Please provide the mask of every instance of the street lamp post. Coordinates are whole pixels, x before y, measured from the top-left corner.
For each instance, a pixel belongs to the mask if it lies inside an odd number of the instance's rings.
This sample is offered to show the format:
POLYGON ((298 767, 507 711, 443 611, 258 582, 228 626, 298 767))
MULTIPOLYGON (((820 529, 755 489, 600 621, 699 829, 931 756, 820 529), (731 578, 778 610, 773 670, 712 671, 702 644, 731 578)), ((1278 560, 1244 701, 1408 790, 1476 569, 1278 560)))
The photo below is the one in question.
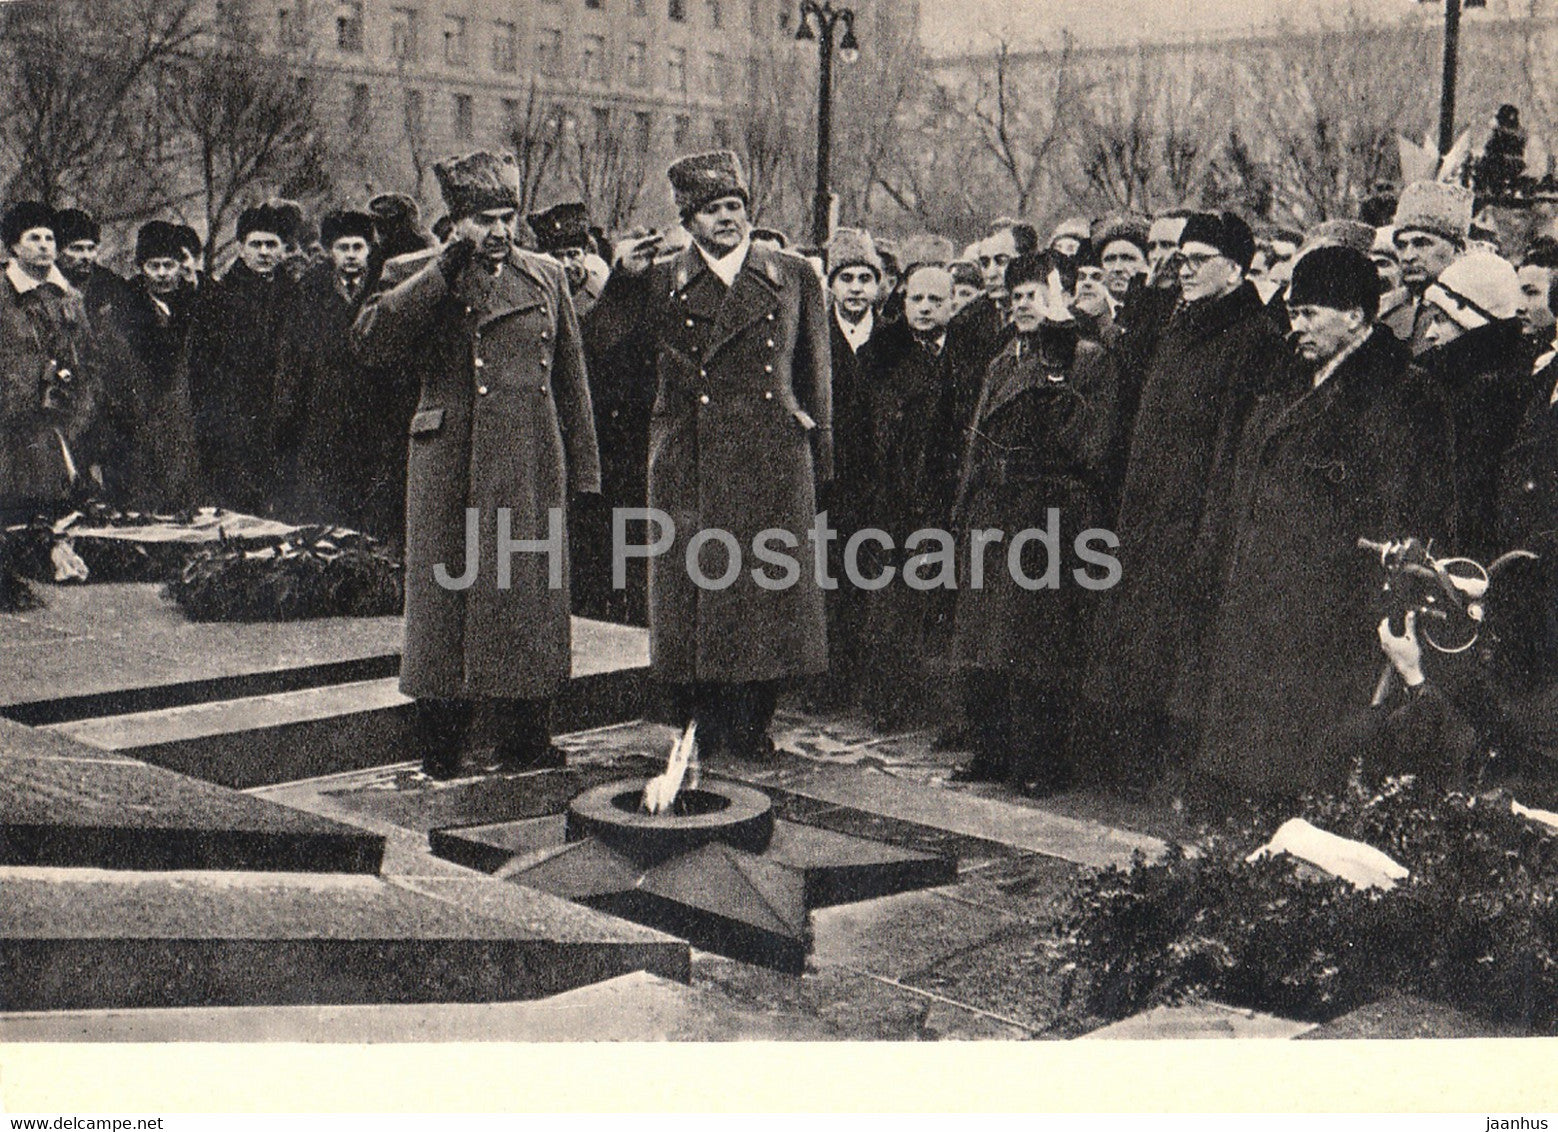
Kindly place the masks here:
POLYGON ((1455 141, 1455 113, 1458 49, 1462 9, 1484 8, 1487 0, 1445 0, 1445 16, 1442 77, 1438 148, 1441 159, 1448 154, 1455 141))
POLYGON ((812 234, 812 244, 819 247, 825 244, 829 236, 829 216, 831 203, 829 183, 831 132, 832 67, 835 29, 842 23, 844 31, 838 45, 841 58, 846 62, 853 62, 858 56, 859 45, 854 33, 854 11, 846 7, 835 7, 830 0, 800 0, 800 18, 796 38, 801 41, 816 39, 819 47, 819 79, 816 178, 812 234))

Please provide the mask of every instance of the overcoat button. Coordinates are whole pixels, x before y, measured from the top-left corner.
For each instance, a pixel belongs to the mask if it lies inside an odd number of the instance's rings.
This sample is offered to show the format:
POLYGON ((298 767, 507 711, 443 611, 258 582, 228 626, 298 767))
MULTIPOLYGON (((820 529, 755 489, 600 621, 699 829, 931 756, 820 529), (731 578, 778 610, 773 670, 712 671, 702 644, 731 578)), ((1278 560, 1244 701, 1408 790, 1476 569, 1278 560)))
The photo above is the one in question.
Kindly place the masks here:
POLYGON ((764 391, 764 400, 772 400, 773 396, 772 391, 764 391))
POLYGON ((769 322, 775 321, 776 316, 773 312, 769 312, 766 317, 769 322))
POLYGON ((706 405, 710 403, 710 397, 706 394, 702 394, 699 398, 700 403, 706 405))
POLYGON ((488 392, 488 387, 484 385, 477 386, 477 393, 480 395, 486 395, 488 392))
POLYGON ((765 373, 771 374, 773 371, 773 367, 770 363, 764 366, 765 373))
POLYGON ((700 377, 708 377, 706 369, 700 369, 700 377))
POLYGON ((689 328, 695 327, 695 321, 690 318, 685 321, 685 325, 689 328))
POLYGON ((540 363, 543 368, 547 367, 549 364, 549 359, 545 358, 540 359, 540 363))
POLYGON ((1534 491, 1536 485, 1535 485, 1534 481, 1528 480, 1523 483, 1523 488, 1526 492, 1530 492, 1534 491))
POLYGON ((773 339, 767 339, 766 342, 766 346, 771 349, 775 347, 775 343, 773 339))
POLYGON ((541 340, 547 340, 549 337, 549 332, 544 330, 540 334, 541 340))
POLYGON ((477 357, 474 361, 474 366, 477 368, 483 368, 485 364, 483 358, 477 357))

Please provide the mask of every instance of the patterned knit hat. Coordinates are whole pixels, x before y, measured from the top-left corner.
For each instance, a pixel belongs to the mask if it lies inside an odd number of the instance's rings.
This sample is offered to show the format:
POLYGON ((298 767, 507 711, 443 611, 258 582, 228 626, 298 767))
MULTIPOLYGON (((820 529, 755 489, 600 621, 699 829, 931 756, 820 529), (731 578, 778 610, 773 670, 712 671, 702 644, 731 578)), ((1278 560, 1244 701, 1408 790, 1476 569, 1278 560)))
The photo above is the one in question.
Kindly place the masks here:
POLYGON ((750 207, 749 190, 738 158, 734 152, 722 150, 683 157, 668 167, 667 175, 672 187, 676 209, 684 219, 716 201, 729 196, 737 197, 750 207))
POLYGON ((1393 220, 1397 234, 1410 230, 1423 231, 1457 243, 1465 243, 1471 226, 1473 209, 1473 195, 1471 190, 1459 185, 1435 181, 1418 181, 1408 185, 1402 192, 1393 220))
POLYGON ((1451 263, 1425 291, 1424 300, 1437 306, 1459 325, 1468 330, 1516 317, 1521 298, 1518 275, 1512 264, 1495 254, 1483 251, 1471 251, 1451 263))

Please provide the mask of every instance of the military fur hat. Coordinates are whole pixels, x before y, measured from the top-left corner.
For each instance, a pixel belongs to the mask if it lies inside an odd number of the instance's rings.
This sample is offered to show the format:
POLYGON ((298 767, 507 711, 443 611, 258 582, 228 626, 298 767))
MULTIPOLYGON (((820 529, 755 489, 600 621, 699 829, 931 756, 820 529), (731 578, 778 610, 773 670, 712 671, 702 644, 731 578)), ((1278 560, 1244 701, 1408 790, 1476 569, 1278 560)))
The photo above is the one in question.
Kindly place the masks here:
POLYGON ((982 290, 984 285, 982 275, 977 265, 965 260, 957 260, 947 265, 955 284, 964 284, 982 290))
POLYGON ((1343 219, 1323 221, 1310 230, 1304 243, 1306 250, 1325 245, 1348 247, 1367 255, 1373 246, 1376 234, 1374 228, 1360 221, 1343 219))
POLYGON ((1179 241, 1182 248, 1191 243, 1200 243, 1215 248, 1221 255, 1247 270, 1254 256, 1255 244, 1253 233, 1248 225, 1234 213, 1225 211, 1220 213, 1197 212, 1188 217, 1179 241))
POLYGON ((1328 244, 1317 246, 1301 255, 1294 264, 1286 300, 1289 307, 1320 306, 1344 311, 1359 308, 1371 320, 1377 315, 1380 297, 1380 280, 1378 271, 1366 252, 1351 246, 1328 244))
POLYGON ((56 213, 54 231, 57 244, 61 249, 78 240, 90 240, 94 242, 101 242, 101 227, 90 214, 80 209, 70 208, 60 210, 56 213))
POLYGON ((864 230, 851 228, 840 228, 835 230, 827 245, 826 252, 827 275, 830 282, 839 271, 851 266, 864 266, 870 268, 880 282, 884 273, 884 265, 870 234, 864 230))
POLYGON ((930 264, 945 266, 956 257, 956 249, 947 237, 926 233, 909 237, 903 241, 899 251, 901 260, 906 269, 911 266, 930 264))
POLYGON ((1116 214, 1098 220, 1092 227, 1090 241, 1098 249, 1100 257, 1109 244, 1121 241, 1127 242, 1137 247, 1145 257, 1148 249, 1150 222, 1145 217, 1127 214, 1116 214))
POLYGON ((734 195, 750 206, 749 190, 738 157, 732 151, 715 151, 681 158, 668 168, 667 175, 673 190, 675 205, 680 215, 685 219, 713 202, 734 195))
POLYGON ((369 213, 352 210, 334 210, 322 217, 320 228, 320 242, 324 248, 329 249, 336 240, 346 237, 359 237, 371 245, 376 242, 375 227, 375 218, 369 213))
POLYGON ((182 259, 183 237, 179 226, 163 220, 151 220, 141 226, 137 234, 135 260, 137 268, 152 259, 163 258, 177 260, 182 259))
POLYGON ((7 251, 17 243, 25 232, 39 228, 45 228, 53 232, 56 224, 55 212, 43 203, 32 201, 22 201, 11 206, 0 220, 0 240, 7 251))
POLYGON ((1054 266, 1050 255, 1043 252, 1019 255, 1008 262, 1003 273, 1007 290, 1011 291, 1021 284, 1035 282, 1047 284, 1054 266))
POLYGON ((378 220, 389 223, 404 222, 415 224, 420 223, 420 209, 415 199, 403 193, 383 193, 375 196, 368 201, 368 211, 378 220))
POLYGON ((1461 245, 1468 238, 1473 216, 1473 192, 1460 185, 1435 181, 1418 181, 1406 186, 1400 197, 1393 221, 1397 234, 1411 230, 1424 231, 1461 245))
POLYGON ((513 156, 507 153, 500 155, 485 151, 475 152, 436 163, 434 169, 449 216, 454 222, 481 212, 503 209, 517 209, 519 205, 519 179, 517 165, 513 156))
POLYGON ((204 245, 196 229, 189 225, 181 224, 175 226, 178 233, 180 250, 187 250, 193 254, 198 254, 202 252, 204 245))
POLYGON ((1070 238, 1081 241, 1089 239, 1091 231, 1091 226, 1087 219, 1080 217, 1072 217, 1061 220, 1051 235, 1049 243, 1052 248, 1059 239, 1070 238))
POLYGON ((564 202, 544 211, 527 216, 527 223, 536 237, 538 250, 546 253, 569 248, 589 249, 592 242, 586 205, 581 202, 564 202))
POLYGON ((271 203, 267 203, 246 209, 239 215, 236 227, 236 238, 240 243, 246 240, 251 233, 258 232, 270 233, 278 236, 285 244, 294 236, 293 220, 286 211, 271 203))

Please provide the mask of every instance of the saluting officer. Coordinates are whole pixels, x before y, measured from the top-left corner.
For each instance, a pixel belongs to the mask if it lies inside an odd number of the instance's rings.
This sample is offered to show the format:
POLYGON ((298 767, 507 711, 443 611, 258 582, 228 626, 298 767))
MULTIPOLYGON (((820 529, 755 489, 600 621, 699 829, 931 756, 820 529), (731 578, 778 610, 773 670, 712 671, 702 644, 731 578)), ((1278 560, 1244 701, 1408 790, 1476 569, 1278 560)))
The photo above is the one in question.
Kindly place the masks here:
POLYGON ((447 246, 401 257, 385 265, 386 290, 369 298, 354 326, 359 348, 370 366, 402 367, 422 385, 420 402, 410 424, 406 574, 406 629, 400 688, 415 699, 424 772, 435 777, 454 777, 475 700, 493 700, 506 717, 496 755, 510 770, 562 763, 550 737, 549 704, 570 673, 571 653, 565 509, 569 493, 599 491, 598 454, 577 321, 562 269, 553 261, 513 246, 519 189, 513 157, 478 152, 434 166, 454 228, 447 246), (548 554, 515 548, 521 542, 551 543, 548 554))
POLYGON ((827 654, 818 540, 807 538, 815 519, 817 483, 831 478, 830 346, 821 280, 808 262, 750 238, 749 193, 735 154, 721 151, 682 158, 668 170, 678 212, 694 243, 667 262, 653 263, 658 236, 627 244, 594 312, 599 324, 618 327, 658 386, 649 439, 648 504, 672 517, 674 546, 649 562, 651 661, 656 675, 680 689, 705 753, 723 752, 746 758, 768 757, 774 749, 767 733, 781 680, 824 672, 827 654), (793 584, 764 587, 753 575, 754 536, 776 530, 801 568, 793 584), (717 579, 724 588, 700 584, 686 561, 687 544, 702 531, 727 531, 746 560, 732 572, 728 544, 706 536, 695 559, 705 579, 717 579))

